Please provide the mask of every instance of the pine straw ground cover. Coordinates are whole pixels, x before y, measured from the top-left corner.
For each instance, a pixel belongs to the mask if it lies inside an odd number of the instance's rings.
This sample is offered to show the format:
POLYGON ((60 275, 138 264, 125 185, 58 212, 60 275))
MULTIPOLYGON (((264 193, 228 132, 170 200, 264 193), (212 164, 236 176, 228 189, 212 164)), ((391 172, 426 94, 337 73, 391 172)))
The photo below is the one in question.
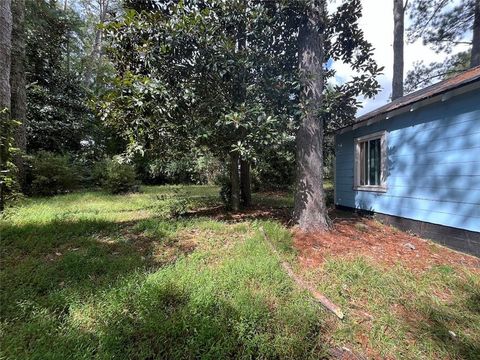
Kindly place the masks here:
POLYGON ((480 359, 480 259, 454 251, 380 223, 374 220, 334 211, 330 215, 333 220, 332 232, 306 235, 297 233, 294 238, 294 246, 297 251, 297 270, 304 278, 318 286, 318 290, 326 294, 342 308, 346 314, 345 321, 330 321, 334 343, 339 343, 354 349, 368 358, 381 359, 480 359))
POLYGON ((84 192, 44 199, 32 199, 11 210, 1 219, 0 310, 1 359, 147 359, 246 358, 283 359, 328 358, 343 346, 366 358, 429 359, 478 359, 480 339, 480 278, 478 260, 437 246, 367 219, 354 218, 334 220, 334 232, 306 237, 294 235, 287 225, 291 197, 276 193, 255 195, 256 207, 241 214, 226 214, 217 201, 218 190, 213 187, 192 186, 182 187, 144 187, 141 193, 113 196, 98 192, 84 192), (265 230, 285 261, 290 262, 297 273, 342 307, 346 317, 342 322, 323 309, 288 278, 266 244, 260 230, 265 230), (179 218, 165 218, 165 207, 174 205, 177 196, 188 199, 188 211, 179 218), (406 241, 416 248, 404 247, 406 241))

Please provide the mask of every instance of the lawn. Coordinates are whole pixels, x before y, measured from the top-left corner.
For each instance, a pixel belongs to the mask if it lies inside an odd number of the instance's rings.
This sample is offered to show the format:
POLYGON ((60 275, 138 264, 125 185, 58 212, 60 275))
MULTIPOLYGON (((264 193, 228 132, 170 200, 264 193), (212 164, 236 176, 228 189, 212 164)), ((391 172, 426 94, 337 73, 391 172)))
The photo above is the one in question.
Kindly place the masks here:
MULTIPOLYGON (((21 205, 8 211, 1 221, 1 299, 1 359, 128 359, 263 358, 286 359, 325 358, 344 346, 369 358, 479 359, 480 350, 480 273, 478 268, 457 263, 436 263, 420 271, 406 266, 401 262, 387 264, 361 253, 356 256, 342 256, 331 253, 315 266, 305 265, 306 252, 300 249, 284 219, 293 200, 285 194, 254 194, 256 208, 244 214, 233 215, 223 212, 218 199, 218 188, 206 186, 164 187, 143 187, 141 193, 115 196, 99 192, 82 192, 50 198, 28 199, 21 205), (341 307, 346 316, 342 321, 325 310, 287 276, 279 261, 288 261, 298 273, 341 307), (264 230, 280 254, 281 260, 273 254, 263 238, 264 230)), ((381 242, 381 225, 368 223, 381 242)), ((435 252, 435 245, 427 244, 435 252)))

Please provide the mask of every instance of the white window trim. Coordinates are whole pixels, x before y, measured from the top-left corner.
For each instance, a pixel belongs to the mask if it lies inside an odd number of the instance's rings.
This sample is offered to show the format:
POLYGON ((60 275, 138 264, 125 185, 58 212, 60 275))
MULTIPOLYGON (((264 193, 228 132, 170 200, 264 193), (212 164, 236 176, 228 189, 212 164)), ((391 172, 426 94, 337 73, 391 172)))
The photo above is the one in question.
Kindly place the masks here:
POLYGON ((370 134, 360 137, 354 139, 354 184, 353 189, 360 191, 383 192, 387 192, 387 183, 386 179, 387 175, 387 134, 386 130, 370 134), (359 176, 360 172, 360 143, 379 138, 380 138, 381 148, 381 185, 360 185, 360 180, 359 176))

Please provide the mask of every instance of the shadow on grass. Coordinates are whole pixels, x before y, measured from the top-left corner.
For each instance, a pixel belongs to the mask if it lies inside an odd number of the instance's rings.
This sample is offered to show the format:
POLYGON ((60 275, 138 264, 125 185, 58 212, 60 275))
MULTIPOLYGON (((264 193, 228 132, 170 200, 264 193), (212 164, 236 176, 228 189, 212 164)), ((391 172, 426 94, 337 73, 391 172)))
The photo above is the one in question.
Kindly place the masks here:
POLYGON ((291 219, 291 208, 285 207, 270 207, 262 204, 258 204, 234 213, 226 210, 224 206, 213 206, 191 211, 185 216, 188 218, 209 218, 214 220, 232 223, 261 220, 270 220, 277 221, 285 225, 289 224, 291 219))
POLYGON ((123 224, 99 220, 56 220, 47 224, 2 225, 2 270, 0 275, 2 334, 2 353, 7 358, 107 358, 131 359, 176 358, 253 358, 261 354, 263 358, 304 358, 307 354, 321 354, 323 346, 318 340, 321 329, 315 307, 310 307, 288 292, 284 285, 277 285, 283 275, 277 273, 271 259, 257 255, 261 248, 258 241, 252 241, 243 251, 253 257, 240 256, 237 260, 219 259, 230 263, 219 272, 205 269, 204 258, 183 261, 156 272, 150 270, 159 266, 151 255, 158 243, 164 242, 171 246, 177 246, 171 236, 184 226, 181 220, 168 222, 153 218, 123 224), (256 283, 258 274, 263 276, 269 290, 277 286, 279 295, 270 302, 264 284, 256 283), (268 262, 260 272, 258 259, 268 262), (286 302, 278 305, 279 300, 286 302))
POLYGON ((225 358, 253 357, 258 351, 258 345, 249 336, 261 331, 253 322, 249 327, 244 328, 238 325, 244 322, 240 313, 226 301, 218 298, 213 301, 192 301, 190 292, 168 283, 163 286, 153 286, 147 290, 140 290, 140 296, 136 296, 139 302, 134 309, 135 314, 130 313, 126 310, 112 312, 104 319, 104 323, 95 334, 95 343, 102 344, 100 357, 112 358, 141 359, 186 359, 209 358, 216 359, 225 358))
POLYGON ((461 277, 455 277, 455 274, 450 274, 449 285, 449 289, 451 292, 449 300, 434 300, 429 297, 420 300, 418 308, 411 311, 418 312, 419 317, 414 321, 408 320, 411 326, 412 334, 419 339, 430 339, 435 345, 435 349, 439 349, 448 354, 448 358, 469 359, 479 359, 480 351, 480 344, 479 340, 480 328, 480 288, 461 277))
MULTIPOLYGON (((0 317, 5 320, 15 317, 21 302, 27 299, 32 299, 55 312, 63 311, 67 306, 68 297, 74 293, 80 298, 84 298, 109 286, 123 276, 140 271, 148 271, 161 266, 153 256, 154 248, 166 240, 168 236, 147 237, 142 235, 141 230, 132 231, 141 220, 128 223, 119 223, 94 219, 88 220, 80 219, 78 220, 55 220, 50 223, 17 225, 2 224, 1 232, 2 270, 0 274, 1 304, 0 317)), ((167 246, 176 250, 183 250, 174 239, 169 238, 167 246)))
MULTIPOLYGON (((420 326, 421 336, 427 336, 433 340, 438 346, 446 350, 453 358, 470 359, 478 359, 480 354, 480 344, 471 337, 472 333, 468 337, 462 333, 458 334, 451 330, 458 327, 463 328, 472 328, 472 323, 468 316, 463 316, 458 314, 454 314, 447 309, 436 306, 430 306, 425 317, 426 321, 420 326)), ((477 331, 480 330, 477 325, 477 331)))

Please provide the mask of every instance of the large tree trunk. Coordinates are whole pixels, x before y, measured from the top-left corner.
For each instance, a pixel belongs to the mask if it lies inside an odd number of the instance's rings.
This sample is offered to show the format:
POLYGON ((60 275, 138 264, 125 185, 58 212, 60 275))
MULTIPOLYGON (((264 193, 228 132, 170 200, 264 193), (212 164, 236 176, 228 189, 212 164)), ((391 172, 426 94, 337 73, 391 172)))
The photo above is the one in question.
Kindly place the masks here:
POLYGON ((394 6, 394 31, 393 50, 394 54, 392 88, 392 101, 403 96, 404 49, 404 14, 405 10, 403 0, 393 0, 394 6))
POLYGON ((12 29, 12 37, 10 81, 11 91, 11 118, 22 123, 15 128, 14 135, 15 147, 21 151, 14 156, 14 161, 18 171, 17 176, 18 181, 22 189, 25 190, 25 179, 26 181, 25 167, 23 159, 23 155, 26 151, 27 140, 26 139, 26 90, 25 67, 25 34, 24 27, 25 5, 25 0, 13 0, 11 6, 13 20, 12 29))
POLYGON ((480 0, 475 1, 475 10, 473 30, 473 43, 471 55, 471 67, 472 67, 480 65, 480 0))
POLYGON ((240 165, 240 170, 241 192, 241 198, 242 206, 247 207, 251 206, 251 179, 250 166, 250 162, 246 160, 241 160, 240 165))
POLYGON ((230 170, 231 192, 231 209, 235 212, 239 210, 240 206, 240 188, 239 165, 239 153, 235 151, 230 153, 230 170))
POLYGON ((311 0, 308 4, 307 14, 301 24, 298 37, 299 47, 299 71, 301 87, 301 106, 302 112, 300 126, 296 136, 296 163, 297 179, 294 209, 294 218, 300 229, 305 231, 322 230, 328 227, 327 215, 323 185, 323 122, 320 116, 320 112, 322 105, 323 77, 323 59, 325 3, 320 0, 311 0))
POLYGON ((0 3, 0 172, 0 180, 0 211, 3 211, 4 205, 4 199, 5 185, 2 178, 6 175, 7 168, 8 146, 8 142, 10 134, 10 108, 11 100, 10 77, 11 55, 11 37, 12 25, 11 4, 11 0, 1 0, 0 3))

